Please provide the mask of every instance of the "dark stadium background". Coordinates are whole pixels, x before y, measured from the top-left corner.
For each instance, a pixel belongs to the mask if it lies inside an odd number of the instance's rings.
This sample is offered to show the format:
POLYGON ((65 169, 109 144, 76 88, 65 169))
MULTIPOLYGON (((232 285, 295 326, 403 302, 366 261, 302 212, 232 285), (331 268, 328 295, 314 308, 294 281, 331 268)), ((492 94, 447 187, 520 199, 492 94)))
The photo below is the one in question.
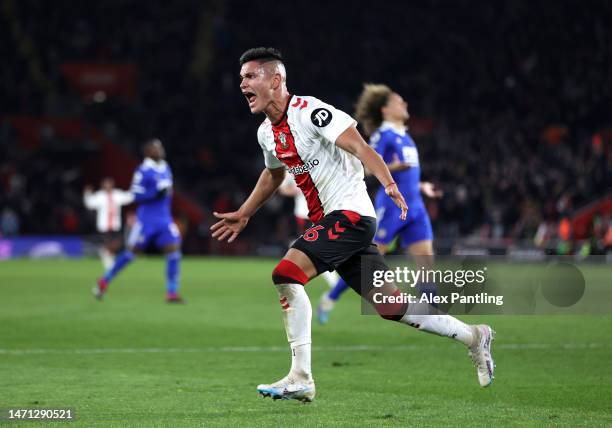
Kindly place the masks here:
POLYGON ((411 113, 410 130, 419 147, 424 178, 438 183, 446 193, 441 201, 427 201, 440 252, 467 246, 494 252, 521 249, 560 253, 603 254, 612 247, 612 3, 604 1, 499 1, 355 2, 201 1, 155 2, 110 0, 95 2, 46 2, 31 0, 1 0, 0 15, 0 236, 7 239, 29 236, 89 236, 95 233, 94 215, 83 208, 82 191, 86 184, 97 184, 104 175, 114 176, 122 189, 128 187, 144 139, 154 136, 165 142, 177 189, 175 215, 185 235, 185 253, 280 254, 293 232, 291 201, 278 196, 259 212, 235 245, 216 244, 207 237, 212 212, 237 208, 253 186, 264 162, 255 135, 261 117, 251 115, 238 87, 238 55, 251 46, 275 46, 283 52, 288 70, 288 84, 291 92, 315 96, 351 113, 363 82, 385 82, 406 98, 411 113))

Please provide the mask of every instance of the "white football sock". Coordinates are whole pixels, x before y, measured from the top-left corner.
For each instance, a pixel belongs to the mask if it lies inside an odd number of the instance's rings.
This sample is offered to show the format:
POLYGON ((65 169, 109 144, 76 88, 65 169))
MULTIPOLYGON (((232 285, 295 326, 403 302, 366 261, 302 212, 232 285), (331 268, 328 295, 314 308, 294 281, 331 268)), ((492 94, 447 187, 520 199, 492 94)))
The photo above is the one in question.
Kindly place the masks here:
POLYGON ((311 369, 311 326, 312 310, 310 301, 303 285, 299 284, 275 284, 279 294, 283 311, 283 319, 288 341, 292 350, 292 365, 290 374, 293 374, 301 378, 310 378, 312 374, 311 369))
POLYGON ((430 307, 426 304, 410 304, 406 313, 402 318, 400 322, 410 325, 423 331, 441 336, 445 336, 456 340, 469 347, 473 344, 474 338, 473 330, 471 326, 449 315, 426 315, 430 307))
POLYGON ((323 311, 332 311, 335 306, 336 301, 332 300, 329 296, 327 291, 321 297, 320 302, 320 306, 323 311))
POLYGON ((98 253, 101 259, 103 266, 105 270, 108 270, 113 267, 115 259, 112 253, 105 248, 101 246, 98 252, 98 253))
POLYGON ((310 379, 312 377, 311 366, 311 344, 305 344, 301 345, 291 345, 292 357, 292 361, 290 373, 300 378, 310 379))
POLYGON ((321 277, 325 280, 330 288, 333 288, 336 284, 338 282, 339 276, 335 271, 329 272, 330 271, 325 271, 321 273, 321 277))

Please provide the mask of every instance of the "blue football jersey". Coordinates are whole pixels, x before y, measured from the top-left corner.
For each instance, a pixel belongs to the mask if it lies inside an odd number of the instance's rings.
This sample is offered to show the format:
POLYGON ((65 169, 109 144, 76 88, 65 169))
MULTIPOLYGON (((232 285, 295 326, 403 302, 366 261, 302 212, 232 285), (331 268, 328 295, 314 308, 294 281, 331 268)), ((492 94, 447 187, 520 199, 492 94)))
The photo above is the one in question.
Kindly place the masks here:
POLYGON ((168 164, 163 160, 156 162, 152 159, 146 158, 134 173, 131 190, 134 195, 134 201, 138 204, 137 215, 138 221, 143 224, 172 223, 171 209, 172 183, 172 173, 168 164), (166 189, 165 195, 159 193, 166 189))
MULTIPOLYGON (((404 197, 409 208, 411 207, 423 205, 420 189, 420 174, 421 174, 418 151, 414 142, 408 133, 404 130, 398 130, 391 125, 385 122, 378 130, 373 133, 370 139, 370 144, 384 160, 388 164, 392 163, 396 157, 402 162, 409 164, 410 168, 392 173, 392 176, 400 191, 404 197)), ((393 205, 393 201, 385 195, 383 187, 378 192, 376 199, 376 206, 383 205, 393 205)))

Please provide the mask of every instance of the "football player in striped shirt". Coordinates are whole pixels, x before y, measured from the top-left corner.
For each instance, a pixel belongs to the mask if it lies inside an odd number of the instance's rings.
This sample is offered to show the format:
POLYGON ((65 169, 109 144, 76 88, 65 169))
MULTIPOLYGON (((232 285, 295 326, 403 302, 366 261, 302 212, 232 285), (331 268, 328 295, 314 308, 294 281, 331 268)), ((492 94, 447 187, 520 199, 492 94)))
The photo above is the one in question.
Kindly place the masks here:
MULTIPOLYGON (((258 385, 257 390, 261 395, 279 399, 295 399, 305 403, 315 398, 315 385, 311 368, 311 328, 312 308, 304 287, 308 281, 322 272, 335 270, 353 289, 371 303, 374 290, 368 279, 373 272, 388 270, 384 260, 372 241, 376 231, 376 213, 367 193, 362 163, 381 183, 386 194, 398 208, 398 218, 406 220, 407 206, 383 159, 364 141, 355 127, 356 123, 349 115, 313 97, 290 94, 286 84, 286 72, 279 52, 272 48, 256 48, 246 51, 240 58, 240 88, 252 113, 264 113, 266 118, 258 129, 258 139, 264 155, 265 166, 251 194, 236 212, 213 213, 220 220, 212 226, 212 236, 220 240, 234 241, 254 214, 273 194, 282 183, 286 172, 291 174, 304 194, 313 226, 297 239, 272 272, 272 281, 277 289, 292 357, 291 367, 287 376, 274 383, 258 385), (366 272, 362 290, 362 266, 366 272)), ((373 305, 383 318, 400 322, 423 331, 451 338, 466 345, 474 355, 481 384, 489 384, 493 374, 493 364, 490 353, 491 329, 468 325, 449 315, 432 315, 419 304, 390 303, 373 305)), ((383 290, 396 297, 400 292, 393 284, 386 284, 383 290)))
POLYGON ((121 247, 121 207, 130 204, 134 199, 132 193, 115 188, 114 179, 107 177, 101 181, 101 188, 96 192, 89 186, 84 189, 83 199, 86 209, 97 211, 96 220, 96 227, 102 239, 102 244, 99 249, 98 252, 105 269, 109 269, 114 264, 114 256, 121 247))

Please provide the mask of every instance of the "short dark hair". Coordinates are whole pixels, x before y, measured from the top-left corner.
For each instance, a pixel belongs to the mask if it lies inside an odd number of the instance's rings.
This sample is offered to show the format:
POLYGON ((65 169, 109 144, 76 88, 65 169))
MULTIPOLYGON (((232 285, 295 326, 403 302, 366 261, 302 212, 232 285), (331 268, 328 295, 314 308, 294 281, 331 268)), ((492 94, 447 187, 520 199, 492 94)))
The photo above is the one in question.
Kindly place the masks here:
POLYGON ((241 66, 248 62, 256 60, 261 62, 278 61, 282 61, 282 56, 281 52, 277 49, 272 47, 259 47, 257 48, 252 48, 244 52, 241 56, 239 62, 241 66))
POLYGON ((158 138, 152 137, 145 140, 145 141, 142 145, 142 151, 145 152, 156 143, 162 144, 163 147, 163 145, 160 139, 158 138))

